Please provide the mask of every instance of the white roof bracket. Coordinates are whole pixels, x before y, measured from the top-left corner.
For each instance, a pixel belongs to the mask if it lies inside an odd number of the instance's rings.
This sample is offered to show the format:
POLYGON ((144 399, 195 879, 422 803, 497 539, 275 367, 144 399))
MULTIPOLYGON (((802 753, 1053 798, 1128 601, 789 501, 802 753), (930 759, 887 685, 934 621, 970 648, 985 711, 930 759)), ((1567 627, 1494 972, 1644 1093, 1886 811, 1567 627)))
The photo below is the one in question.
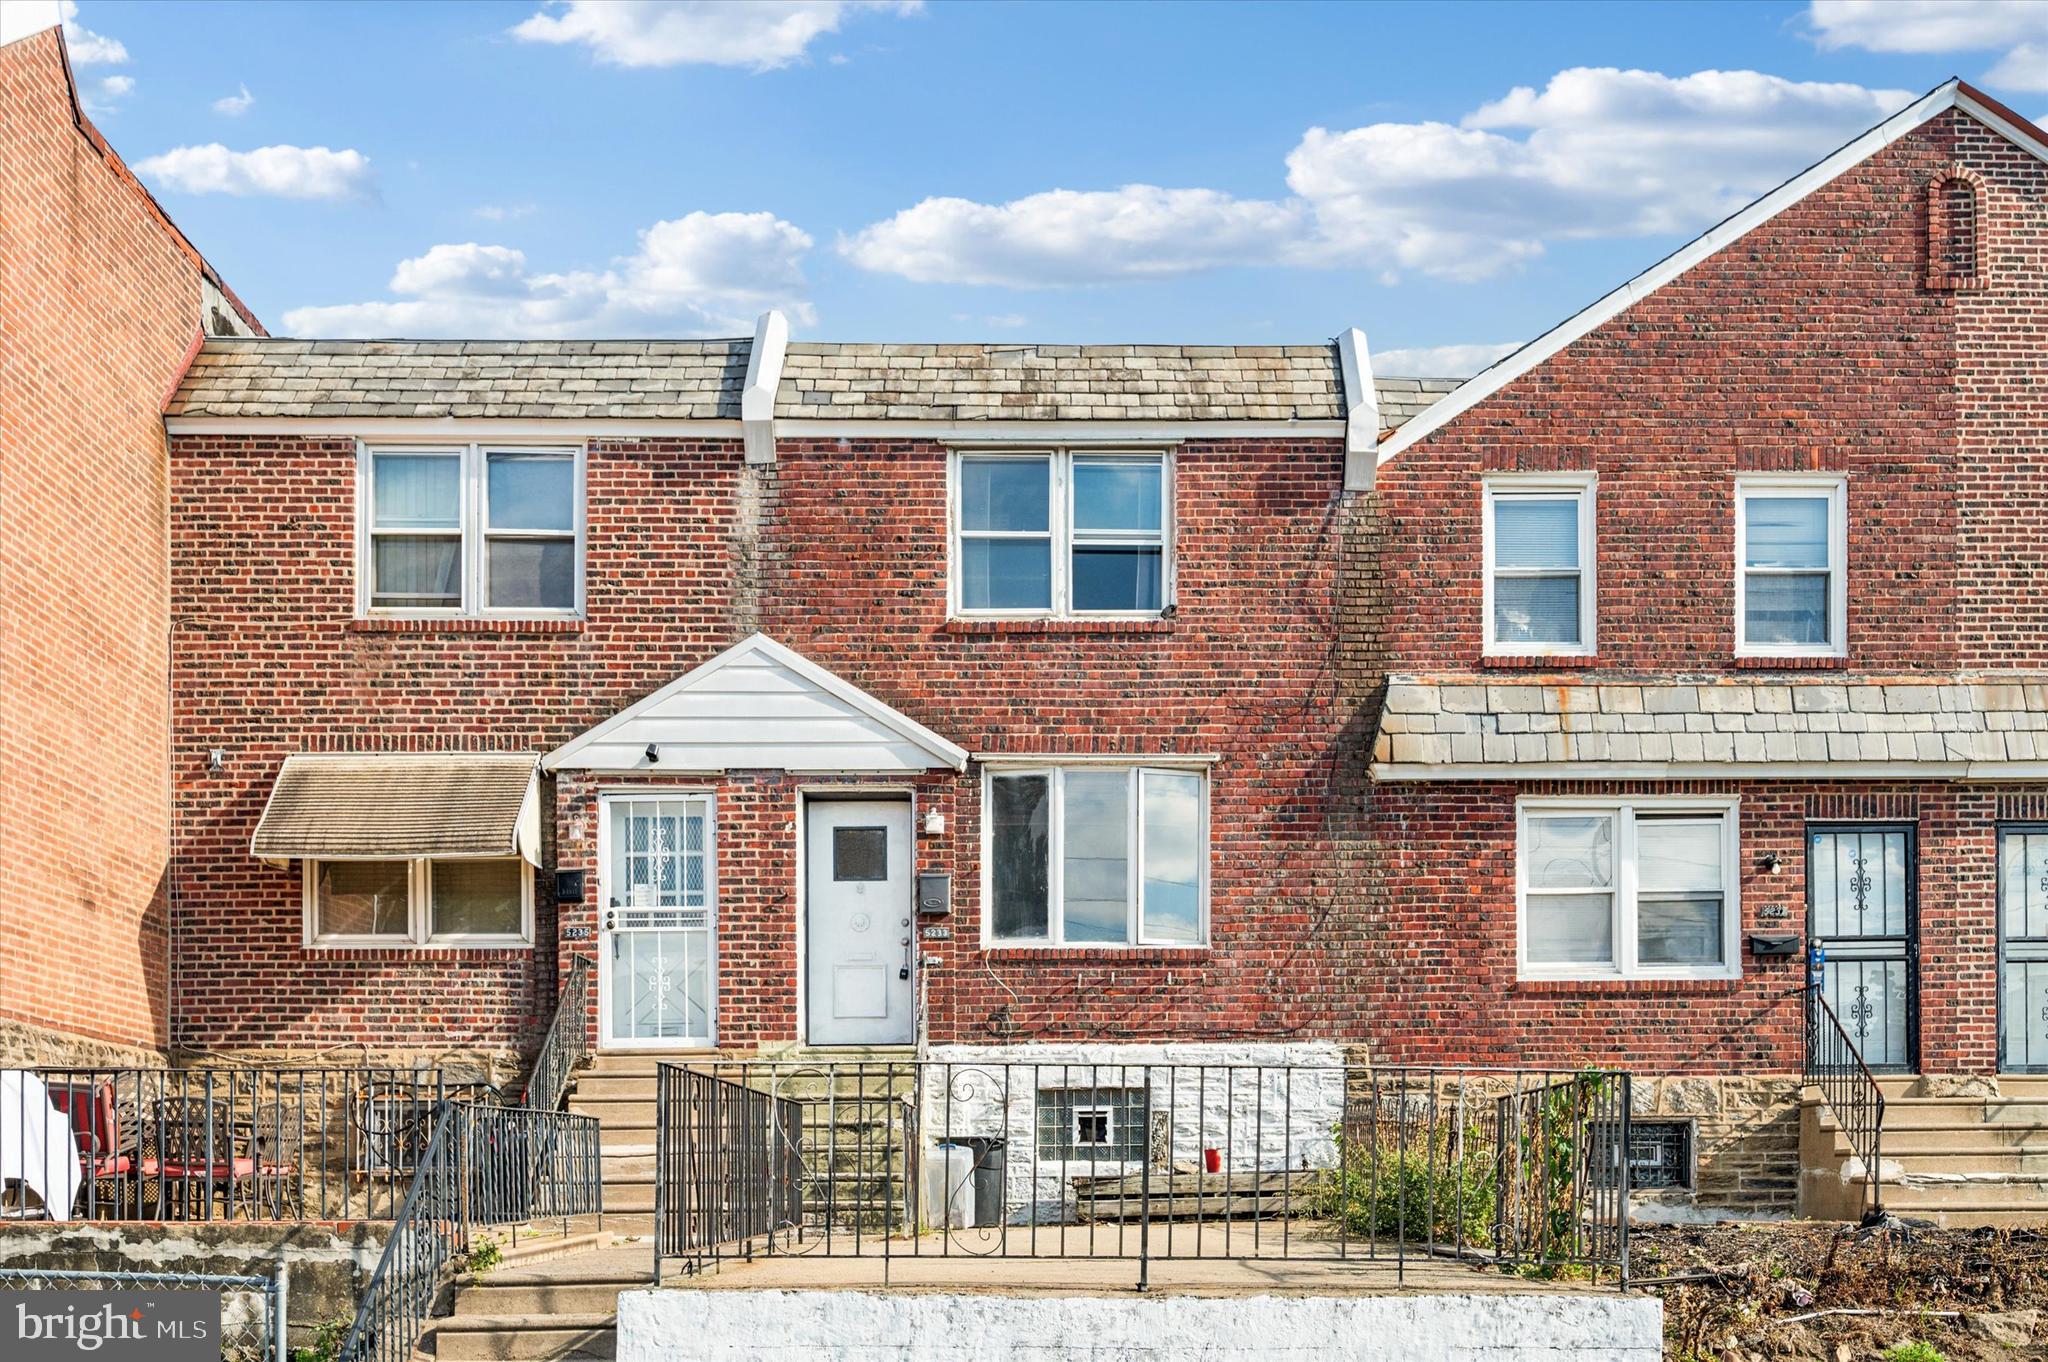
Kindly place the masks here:
POLYGON ((1359 328, 1349 328, 1337 336, 1346 417, 1344 483, 1345 491, 1369 491, 1373 488, 1380 426, 1376 390, 1366 337, 1359 328))
POLYGON ((772 464, 776 458, 775 404, 789 339, 789 327, 785 315, 780 310, 769 310, 760 316, 750 352, 747 371, 741 396, 741 412, 745 459, 748 464, 772 464))

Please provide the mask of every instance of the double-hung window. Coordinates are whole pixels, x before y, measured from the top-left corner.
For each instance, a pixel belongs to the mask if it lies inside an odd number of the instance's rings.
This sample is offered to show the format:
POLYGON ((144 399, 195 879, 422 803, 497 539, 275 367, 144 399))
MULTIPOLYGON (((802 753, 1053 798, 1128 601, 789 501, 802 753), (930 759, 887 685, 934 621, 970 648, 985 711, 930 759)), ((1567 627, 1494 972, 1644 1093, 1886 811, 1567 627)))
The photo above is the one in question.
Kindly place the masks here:
POLYGON ((309 860, 304 863, 304 941, 307 946, 397 947, 528 944, 532 936, 532 882, 530 866, 519 858, 490 857, 359 860, 309 860))
POLYGON ((1197 945, 1206 934, 1207 842, 1206 778, 1200 771, 1148 767, 1074 766, 989 771, 985 788, 984 893, 985 938, 992 943, 1030 943, 1075 946, 1126 944, 1197 945))
POLYGON ((1164 454, 1057 450, 960 453, 954 464, 953 598, 956 612, 969 615, 1158 615, 1171 600, 1170 466, 1164 454))
POLYGON ((1548 475, 1538 478, 1517 475, 1491 478, 1485 482, 1483 524, 1485 649, 1492 654, 1591 654, 1594 650, 1596 603, 1594 548, 1594 487, 1591 475, 1548 475))
POLYGON ((1606 801, 1527 799, 1518 805, 1519 971, 1524 978, 1632 977, 1730 978, 1738 976, 1739 889, 1736 806, 1731 799, 1606 801))
POLYGON ((475 445, 365 448, 361 456, 362 555, 358 596, 364 613, 415 616, 545 617, 574 615, 581 609, 584 524, 580 449, 499 447, 475 445))
POLYGON ((1758 656, 1841 656, 1846 654, 1846 482, 1839 476, 1746 476, 1736 482, 1736 641, 1738 654, 1758 656))

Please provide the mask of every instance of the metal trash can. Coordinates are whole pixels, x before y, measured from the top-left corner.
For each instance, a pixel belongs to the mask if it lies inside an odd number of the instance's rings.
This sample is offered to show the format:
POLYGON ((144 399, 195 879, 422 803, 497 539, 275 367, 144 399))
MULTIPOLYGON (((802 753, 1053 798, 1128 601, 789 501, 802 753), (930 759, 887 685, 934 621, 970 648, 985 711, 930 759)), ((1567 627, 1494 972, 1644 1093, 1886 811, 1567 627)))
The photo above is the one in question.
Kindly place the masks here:
POLYGON ((950 1143, 970 1149, 974 1156, 972 1175, 975 1208, 974 1223, 980 1226, 1004 1225, 1006 1218, 1004 1203, 1007 1139, 1003 1137, 970 1136, 953 1138, 950 1143))

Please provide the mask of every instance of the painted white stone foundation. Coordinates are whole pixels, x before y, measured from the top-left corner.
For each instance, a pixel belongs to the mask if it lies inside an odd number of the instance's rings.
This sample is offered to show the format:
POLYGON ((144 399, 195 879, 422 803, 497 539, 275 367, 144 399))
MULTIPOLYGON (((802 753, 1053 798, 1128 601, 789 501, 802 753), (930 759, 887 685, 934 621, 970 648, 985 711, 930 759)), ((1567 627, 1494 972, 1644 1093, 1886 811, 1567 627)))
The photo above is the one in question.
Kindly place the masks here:
POLYGON ((1198 1170, 1206 1150, 1215 1150, 1225 1173, 1331 1168, 1337 1163, 1336 1129, 1342 1116, 1345 1080, 1342 1049, 1331 1043, 1167 1043, 1149 1044, 1038 1043, 1009 1046, 938 1046, 928 1057, 952 1068, 927 1070, 920 1125, 934 1143, 978 1137, 1006 1140, 1005 1214, 1010 1223, 1060 1223, 1074 1218, 1072 1178, 1139 1173, 1142 1162, 1054 1157, 1039 1149, 1038 1093, 1059 1088, 1094 1092, 1141 1087, 1147 1091, 1153 1172, 1198 1170))
POLYGON ((850 1362, 983 1362, 997 1358, 1087 1358, 1091 1362, 1219 1362, 1223 1359, 1343 1359, 1361 1362, 1501 1362, 1568 1357, 1584 1362, 1658 1362, 1662 1346, 1661 1302, 1651 1297, 1584 1293, 1366 1296, 1050 1296, 727 1289, 632 1291, 618 1298, 617 1362, 766 1362, 798 1357, 850 1362))

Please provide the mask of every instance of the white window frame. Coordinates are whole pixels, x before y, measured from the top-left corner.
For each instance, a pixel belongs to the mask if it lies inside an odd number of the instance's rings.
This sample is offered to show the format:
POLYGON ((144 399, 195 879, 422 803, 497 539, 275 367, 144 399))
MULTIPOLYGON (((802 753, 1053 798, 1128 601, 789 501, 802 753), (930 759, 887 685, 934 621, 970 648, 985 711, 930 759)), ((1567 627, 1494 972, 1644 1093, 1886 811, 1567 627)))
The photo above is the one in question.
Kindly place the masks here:
POLYGON ((533 866, 522 857, 490 855, 418 857, 317 857, 302 861, 302 945, 308 949, 377 949, 422 950, 478 948, 529 948, 534 939, 535 892, 533 866), (408 929, 404 935, 322 934, 319 929, 318 875, 320 865, 328 861, 405 863, 408 867, 408 929), (518 935, 495 933, 434 933, 432 929, 432 864, 466 860, 513 861, 520 866, 521 926, 518 935))
POLYGON ((1597 648, 1597 591, 1596 474, 1589 472, 1489 475, 1482 480, 1483 653, 1488 656, 1592 656, 1597 648), (1498 498, 1505 497, 1575 498, 1578 502, 1580 641, 1575 644, 1539 643, 1498 640, 1495 633, 1495 585, 1498 572, 1496 565, 1495 509, 1498 498))
POLYGON ((1734 980, 1742 974, 1740 830, 1740 800, 1733 796, 1635 796, 1623 798, 1527 797, 1516 800, 1515 886, 1517 975, 1526 980, 1675 979, 1688 980, 1734 980), (1722 866, 1724 889, 1722 932, 1724 960, 1720 965, 1645 965, 1638 961, 1636 818, 1639 813, 1660 816, 1696 815, 1722 818, 1722 866), (1612 931, 1615 959, 1610 965, 1532 963, 1528 957, 1527 914, 1529 894, 1526 857, 1529 818, 1573 813, 1606 815, 1614 818, 1614 870, 1612 931))
POLYGON ((947 468, 948 616, 969 619, 1152 619, 1170 612, 1176 601, 1175 507, 1176 468, 1172 448, 1066 446, 981 448, 968 446, 950 449, 947 468), (963 531, 959 504, 962 459, 1046 460, 1049 468, 1048 510, 1051 545, 1051 575, 1049 605, 1043 608, 969 609, 962 604, 962 539, 1037 539, 1038 532, 963 531), (1161 470, 1161 527, 1157 535, 1074 531, 1073 463, 1094 460, 1157 463, 1161 470), (1161 606, 1155 610, 1084 611, 1071 608, 1071 553, 1075 545, 1158 547, 1161 551, 1161 606))
POLYGON ((1210 944, 1211 828, 1210 805, 1214 780, 1206 767, 1153 760, 1129 763, 1078 762, 1071 764, 985 764, 982 782, 980 905, 982 946, 994 949, 1128 950, 1135 948, 1172 949, 1207 949, 1210 944), (1131 781, 1127 829, 1130 872, 1127 885, 1126 934, 1122 941, 1065 941, 1064 870, 1064 790, 1066 773, 1098 773, 1106 771, 1126 772, 1131 781), (1198 776, 1202 783, 1197 834, 1201 850, 1198 892, 1198 930, 1194 940, 1151 938, 1143 936, 1143 777, 1148 772, 1198 776), (1048 777, 1048 934, 1044 937, 1008 937, 996 935, 993 923, 993 825, 986 813, 992 806, 992 783, 998 777, 1035 776, 1048 777))
POLYGON ((1109 1104, 1077 1105, 1069 1108, 1070 1120, 1068 1134, 1070 1147, 1075 1150, 1087 1150, 1114 1149, 1116 1142, 1116 1119, 1114 1106, 1109 1104), (1104 1136, 1100 1141, 1082 1139, 1081 1122, 1084 1117, 1098 1116, 1102 1117, 1104 1136))
POLYGON ((1847 657, 1848 544, 1846 474, 1797 474, 1744 474, 1735 480, 1734 625, 1737 657, 1847 657), (1746 636, 1746 586, 1749 575, 1809 574, 1811 569, 1747 568, 1747 506, 1751 495, 1766 497, 1821 494, 1828 500, 1828 620, 1829 642, 1825 646, 1751 643, 1746 636))
POLYGON ((356 515, 356 610, 358 618, 438 619, 464 618, 525 620, 582 618, 585 607, 585 567, 587 536, 586 488, 587 444, 525 444, 497 442, 437 443, 426 442, 378 443, 357 442, 356 515), (374 605, 373 518, 374 457, 380 455, 435 455, 461 458, 461 605, 456 608, 387 607, 374 605), (564 539, 572 535, 492 531, 488 521, 487 466, 490 455, 559 455, 573 459, 574 517, 574 602, 570 609, 491 609, 487 603, 488 545, 493 538, 564 539))

